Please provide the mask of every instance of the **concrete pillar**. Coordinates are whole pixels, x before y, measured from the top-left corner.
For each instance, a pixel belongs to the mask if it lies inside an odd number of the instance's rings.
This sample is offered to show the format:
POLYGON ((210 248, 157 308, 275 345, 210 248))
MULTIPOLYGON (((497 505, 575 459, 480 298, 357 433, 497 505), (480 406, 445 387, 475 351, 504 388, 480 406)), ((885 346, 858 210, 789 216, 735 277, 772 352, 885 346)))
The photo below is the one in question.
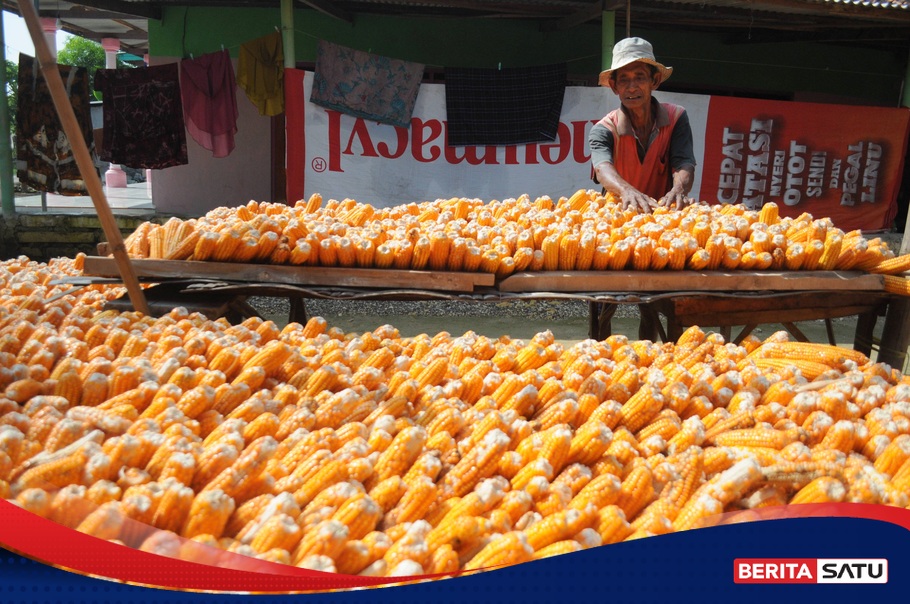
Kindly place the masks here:
MULTIPOLYGON (((105 173, 105 184, 107 188, 126 188, 127 184, 127 178, 125 173, 119 165, 111 163, 109 168, 105 173)), ((105 52, 105 67, 108 69, 117 69, 117 54, 120 49, 120 41, 116 38, 103 38, 101 42, 103 48, 105 52)))
MULTIPOLYGON (((0 140, 0 213, 4 217, 12 217, 15 213, 14 190, 14 184, 13 180, 14 166, 12 158, 12 145, 10 136, 2 136, 0 140)), ((9 105, 3 101, 0 105, 0 132, 9 133, 11 129, 9 105)), ((6 54, 5 33, 3 29, 2 16, 0 14, 0 64, 6 64, 6 54)), ((6 92, 7 86, 6 72, 4 68, 0 73, 0 87, 6 92)))
MULTIPOLYGON (((151 185, 152 177, 152 170, 147 168, 145 172, 146 176, 147 191, 147 195, 150 199, 152 196, 152 183, 151 185)), ((143 59, 146 66, 150 66, 150 57, 148 53, 143 55, 143 59)))
POLYGON ((40 22, 48 48, 56 61, 57 51, 56 35, 58 28, 58 19, 53 17, 41 17, 40 22))

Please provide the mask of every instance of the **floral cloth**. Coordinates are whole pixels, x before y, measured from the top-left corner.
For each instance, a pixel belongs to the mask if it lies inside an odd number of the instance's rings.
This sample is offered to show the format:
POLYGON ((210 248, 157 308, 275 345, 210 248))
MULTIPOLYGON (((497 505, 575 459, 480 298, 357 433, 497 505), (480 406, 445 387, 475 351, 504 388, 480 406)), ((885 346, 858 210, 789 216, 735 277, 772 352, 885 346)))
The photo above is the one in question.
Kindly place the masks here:
MULTIPOLYGON (((76 164, 69 141, 63 129, 38 62, 32 56, 19 55, 16 137, 17 174, 20 182, 36 190, 74 196, 88 194, 84 180, 76 164)), ((95 153, 89 101, 89 82, 87 70, 83 68, 58 65, 59 71, 84 138, 91 154, 95 153)))
POLYGON ((95 75, 95 89, 103 93, 103 138, 100 156, 104 160, 134 168, 160 169, 188 163, 186 139, 177 63, 158 66, 117 69, 98 69, 95 75))
POLYGON ((389 58, 341 46, 321 40, 317 43, 317 56, 310 102, 347 114, 408 128, 424 70, 423 64, 389 58))

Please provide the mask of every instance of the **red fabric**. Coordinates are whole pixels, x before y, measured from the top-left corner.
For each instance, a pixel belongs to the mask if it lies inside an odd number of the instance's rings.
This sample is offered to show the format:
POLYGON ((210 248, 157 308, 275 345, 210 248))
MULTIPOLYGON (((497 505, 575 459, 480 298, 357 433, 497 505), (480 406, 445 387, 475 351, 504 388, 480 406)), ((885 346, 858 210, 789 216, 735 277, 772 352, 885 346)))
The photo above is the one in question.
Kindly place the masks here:
POLYGON ((647 149, 643 163, 639 158, 636 139, 633 132, 626 132, 619 124, 621 109, 613 110, 599 122, 612 131, 614 138, 614 166, 624 180, 641 192, 655 199, 663 197, 672 187, 672 176, 669 164, 669 149, 673 128, 683 111, 682 107, 664 102, 661 106, 665 109, 670 122, 659 127, 657 136, 647 149))
POLYGON ((211 151, 214 157, 225 157, 231 153, 235 146, 234 136, 237 131, 238 110, 236 100, 236 86, 234 69, 228 51, 223 51, 206 54, 194 59, 185 59, 181 61, 180 80, 185 122, 188 131, 193 139, 201 146, 211 151))

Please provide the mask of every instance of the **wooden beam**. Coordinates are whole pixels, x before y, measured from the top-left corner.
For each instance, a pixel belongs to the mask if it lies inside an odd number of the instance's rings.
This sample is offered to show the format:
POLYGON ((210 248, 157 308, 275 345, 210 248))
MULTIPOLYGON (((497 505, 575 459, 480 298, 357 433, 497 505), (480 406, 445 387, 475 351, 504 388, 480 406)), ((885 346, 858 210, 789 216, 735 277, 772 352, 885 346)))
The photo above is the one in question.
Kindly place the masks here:
POLYGON ((70 143, 72 153, 95 207, 103 230, 115 259, 118 271, 126 287, 135 310, 144 314, 149 314, 149 308, 129 259, 120 230, 107 202, 101 182, 72 106, 70 102, 54 57, 49 48, 36 11, 30 0, 17 0, 35 48, 36 55, 63 129, 70 143))
POLYGON ((506 292, 625 292, 758 291, 884 291, 882 275, 857 272, 835 271, 803 271, 781 272, 759 271, 591 271, 553 271, 549 272, 526 272, 513 274, 499 283, 499 290, 506 292))
POLYGON ((303 4, 321 13, 348 23, 353 25, 353 14, 342 8, 337 6, 330 0, 298 0, 303 4))
POLYGON ((115 38, 124 43, 148 43, 148 34, 146 31, 139 29, 123 32, 100 32, 84 28, 71 23, 62 22, 60 29, 87 39, 99 41, 104 38, 115 38))
MULTIPOLYGON (((158 279, 187 279, 212 280, 247 283, 287 284, 305 286, 327 286, 369 288, 472 292, 476 286, 492 286, 495 278, 493 274, 438 271, 427 271, 270 265, 148 259, 133 260, 133 265, 138 275, 158 279)), ((85 260, 84 274, 99 276, 117 276, 116 267, 110 258, 89 256, 85 260)))
POLYGON ((597 0, 586 7, 559 19, 554 22, 550 22, 543 24, 540 31, 563 31, 577 26, 592 20, 599 19, 604 11, 612 11, 625 6, 625 0, 597 0))
POLYGON ((132 14, 116 11, 109 11, 91 8, 86 6, 74 5, 72 9, 62 10, 39 9, 39 15, 44 16, 52 16, 61 19, 102 20, 132 19, 147 18, 132 14))
MULTIPOLYGON (((79 5, 133 16, 135 18, 144 18, 157 20, 161 20, 162 16, 162 8, 150 2, 133 2, 121 0, 75 0, 79 5)), ((49 16, 56 16, 56 13, 49 12, 49 16)))

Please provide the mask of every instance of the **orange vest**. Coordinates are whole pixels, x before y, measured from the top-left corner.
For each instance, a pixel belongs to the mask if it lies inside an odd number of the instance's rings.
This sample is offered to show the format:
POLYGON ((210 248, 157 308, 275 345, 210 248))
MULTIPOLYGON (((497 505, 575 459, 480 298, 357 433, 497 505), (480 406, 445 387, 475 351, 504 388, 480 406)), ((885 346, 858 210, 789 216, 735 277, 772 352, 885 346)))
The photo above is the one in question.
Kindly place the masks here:
POLYGON ((658 200, 672 188, 672 173, 669 163, 669 151, 671 136, 676 123, 685 109, 681 106, 661 102, 661 107, 669 119, 662 121, 658 115, 658 134, 647 150, 643 163, 639 158, 636 137, 627 117, 618 109, 607 114, 599 123, 611 131, 614 139, 613 164, 620 176, 639 191, 658 200))

